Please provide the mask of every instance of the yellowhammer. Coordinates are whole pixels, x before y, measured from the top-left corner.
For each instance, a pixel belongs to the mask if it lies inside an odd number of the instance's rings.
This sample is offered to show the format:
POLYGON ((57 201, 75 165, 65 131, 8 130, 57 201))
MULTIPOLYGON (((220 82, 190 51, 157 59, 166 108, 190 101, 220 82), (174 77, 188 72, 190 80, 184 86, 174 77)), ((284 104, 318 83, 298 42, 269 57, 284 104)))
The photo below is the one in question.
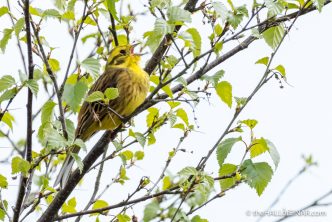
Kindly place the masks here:
MULTIPOLYGON (((76 129, 76 138, 86 141, 90 138, 97 132, 101 130, 112 130, 118 127, 121 123, 119 116, 129 116, 138 106, 142 104, 145 99, 149 89, 149 75, 139 66, 140 56, 141 55, 133 53, 134 45, 116 46, 110 53, 104 73, 101 75, 93 85, 88 93, 88 95, 96 91, 104 92, 108 88, 112 87, 118 89, 120 95, 115 99, 109 101, 109 104, 104 104, 100 101, 92 102, 84 102, 80 110, 78 117, 78 125, 76 129)), ((75 159, 67 152, 67 156, 54 184, 55 186, 59 184, 63 187, 68 179, 75 159)), ((79 153, 79 146, 75 146, 68 152, 79 153)))

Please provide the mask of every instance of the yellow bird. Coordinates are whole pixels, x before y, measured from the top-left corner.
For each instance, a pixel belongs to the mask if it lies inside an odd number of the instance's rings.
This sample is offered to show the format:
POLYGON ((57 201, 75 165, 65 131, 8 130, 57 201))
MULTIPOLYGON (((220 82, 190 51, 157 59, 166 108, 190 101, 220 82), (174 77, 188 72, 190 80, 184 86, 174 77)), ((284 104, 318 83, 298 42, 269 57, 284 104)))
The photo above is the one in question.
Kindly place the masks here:
MULTIPOLYGON (((107 61, 107 64, 104 72, 92 86, 88 94, 89 95, 97 90, 103 92, 108 88, 112 87, 118 89, 120 95, 115 99, 109 101, 109 104, 104 104, 99 101, 93 102, 84 102, 80 110, 78 117, 78 125, 75 133, 77 138, 87 141, 89 139, 97 132, 101 130, 112 130, 118 127, 121 123, 119 116, 126 117, 133 113, 137 107, 143 103, 149 90, 149 75, 139 66, 140 58, 140 54, 136 54, 132 51, 136 45, 117 46, 111 51, 107 61)), ((65 185, 70 175, 74 160, 70 153, 67 153, 67 156, 57 177, 54 186, 60 183, 62 188, 65 185)), ((80 148, 78 146, 74 146, 69 152, 78 153, 80 148)))

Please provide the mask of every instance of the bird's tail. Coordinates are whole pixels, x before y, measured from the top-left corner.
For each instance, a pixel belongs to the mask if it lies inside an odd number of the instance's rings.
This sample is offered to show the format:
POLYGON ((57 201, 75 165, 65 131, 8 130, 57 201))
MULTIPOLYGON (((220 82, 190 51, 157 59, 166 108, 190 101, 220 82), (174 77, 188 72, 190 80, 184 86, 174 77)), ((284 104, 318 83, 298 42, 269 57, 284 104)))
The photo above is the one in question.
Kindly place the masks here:
POLYGON ((60 170, 59 174, 58 174, 54 184, 54 187, 60 184, 61 188, 63 188, 66 184, 68 180, 71 173, 72 168, 75 161, 74 161, 73 157, 69 154, 68 154, 60 170))

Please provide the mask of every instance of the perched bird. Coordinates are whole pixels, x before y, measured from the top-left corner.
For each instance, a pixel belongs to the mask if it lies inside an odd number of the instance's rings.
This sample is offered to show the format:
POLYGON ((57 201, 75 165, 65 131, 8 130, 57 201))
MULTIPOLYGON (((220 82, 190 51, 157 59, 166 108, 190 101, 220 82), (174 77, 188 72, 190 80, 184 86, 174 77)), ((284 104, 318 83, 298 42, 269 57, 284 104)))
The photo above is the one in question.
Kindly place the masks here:
MULTIPOLYGON (((100 101, 92 102, 84 102, 80 110, 78 117, 78 125, 75 133, 76 138, 86 141, 92 137, 97 132, 101 130, 112 130, 118 127, 121 123, 121 117, 126 117, 133 113, 137 107, 143 103, 149 90, 149 75, 139 66, 140 58, 140 54, 136 54, 132 51, 136 45, 116 46, 110 53, 104 73, 100 76, 92 86, 88 94, 89 95, 97 90, 103 92, 108 88, 112 87, 118 89, 120 95, 115 99, 109 101, 109 104, 104 104, 100 101)), ((80 148, 77 146, 70 147, 70 149, 59 173, 56 179, 54 186, 55 186, 61 183, 61 187, 64 187, 70 175, 74 160, 70 153, 78 153, 80 148)))

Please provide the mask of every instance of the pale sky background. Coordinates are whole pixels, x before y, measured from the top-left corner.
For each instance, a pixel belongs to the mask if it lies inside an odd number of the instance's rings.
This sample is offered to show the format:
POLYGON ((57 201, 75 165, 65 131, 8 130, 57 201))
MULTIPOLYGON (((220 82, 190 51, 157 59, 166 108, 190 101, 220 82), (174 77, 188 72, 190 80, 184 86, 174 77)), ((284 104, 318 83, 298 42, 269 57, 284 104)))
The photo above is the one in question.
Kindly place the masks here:
MULTIPOLYGON (((331 18, 332 8, 329 4, 321 14, 314 12, 299 18, 291 32, 280 49, 274 61, 275 66, 282 63, 285 67, 289 84, 281 90, 277 81, 272 81, 259 92, 244 110, 239 119, 255 118, 260 122, 255 128, 256 136, 267 138, 275 144, 281 156, 279 167, 262 196, 258 197, 254 190, 243 184, 228 193, 222 198, 213 202, 199 211, 200 215, 212 222, 223 221, 256 221, 257 218, 246 216, 246 211, 263 210, 267 208, 290 178, 294 176, 303 166, 302 154, 313 154, 314 160, 320 164, 312 168, 292 185, 275 208, 277 210, 295 210, 308 204, 332 188, 332 179, 330 171, 332 166, 331 159, 332 153, 330 144, 332 119, 332 106, 330 101, 332 77, 331 72, 332 33, 331 18)), ((200 103, 195 111, 198 118, 199 132, 192 132, 181 147, 194 153, 179 153, 172 162, 169 170, 174 173, 186 166, 196 166, 201 156, 205 155, 223 131, 233 114, 216 96, 212 96, 210 103, 204 102, 200 103)), ((115 185, 101 198, 112 204, 119 202, 136 187, 140 178, 145 175, 149 175, 152 181, 157 179, 163 167, 169 151, 175 146, 182 133, 178 130, 170 130, 166 127, 157 133, 158 143, 153 146, 145 148, 145 159, 132 168, 128 172, 132 185, 115 185)), ((271 49, 262 40, 252 44, 248 48, 213 70, 210 75, 222 68, 226 71, 224 79, 232 83, 234 95, 244 97, 249 95, 264 71, 264 66, 254 64, 259 58, 270 55, 271 49)), ((72 42, 66 31, 65 23, 59 24, 56 20, 50 19, 42 27, 42 33, 51 45, 58 47, 52 55, 59 60, 62 67, 60 82, 67 62, 72 42)), ((11 74, 18 80, 17 69, 22 69, 21 62, 16 46, 16 42, 13 38, 9 44, 5 55, 0 54, 0 76, 11 74)), ((25 100, 20 92, 21 97, 14 102, 11 107, 16 119, 12 136, 18 139, 25 135, 25 100)), ((84 184, 75 191, 78 201, 78 210, 82 208, 90 196, 92 184, 93 174, 89 174, 84 184)), ((137 39, 142 39, 142 34, 153 26, 154 19, 141 17, 136 25, 135 23, 133 36, 137 39)), ((102 182, 105 186, 118 171, 120 160, 116 160, 105 165, 106 172, 102 182)), ((287 221, 332 221, 332 207, 327 208, 315 208, 311 211, 325 211, 328 216, 315 218, 292 218, 287 221)), ((16 196, 17 180, 9 180, 9 189, 2 192, 3 196, 9 200, 10 206, 14 205, 16 196)), ((239 163, 244 148, 236 145, 226 162, 239 163)), ((188 27, 198 27, 202 35, 209 32, 208 28, 201 25, 200 18, 196 17, 188 27)), ((79 42, 78 49, 81 60, 90 52, 91 44, 83 45, 79 42)), ((218 168, 216 158, 212 156, 205 171, 216 173, 218 168)), ((35 1, 31 3, 41 8, 50 8, 49 1, 35 1)), ((7 16, 0 19, 0 30, 10 26, 7 16)), ((145 125, 145 117, 144 113, 135 119, 136 126, 145 125)), ((133 210, 138 217, 142 219, 142 207, 146 204, 141 204, 133 210)), ((141 9, 145 1, 131 1, 135 10, 141 9)), ((0 173, 10 178, 10 166, 0 168, 0 173)), ((38 102, 34 101, 35 110, 44 104, 45 98, 38 102)), ((87 143, 90 147, 98 140, 100 133, 87 143)), ((255 160, 270 161, 270 157, 265 154, 255 160)), ((276 217, 267 217, 264 221, 276 221, 276 217)), ((132 150, 140 149, 139 145, 134 145, 132 150)), ((1 149, 3 153, 7 153, 9 149, 1 149)), ((145 193, 141 192, 134 197, 139 197, 145 193)), ((85 221, 91 221, 91 217, 86 217, 85 221)), ((36 150, 40 148, 35 140, 36 150)), ((82 33, 89 33, 88 28, 82 33)), ((107 221, 104 216, 100 221, 107 221)), ((32 217, 27 221, 35 221, 32 217)), ((2 0, 0 6, 6 3, 2 0)), ((150 56, 144 56, 145 60, 150 56)), ((331 198, 325 202, 331 202, 331 198)))

